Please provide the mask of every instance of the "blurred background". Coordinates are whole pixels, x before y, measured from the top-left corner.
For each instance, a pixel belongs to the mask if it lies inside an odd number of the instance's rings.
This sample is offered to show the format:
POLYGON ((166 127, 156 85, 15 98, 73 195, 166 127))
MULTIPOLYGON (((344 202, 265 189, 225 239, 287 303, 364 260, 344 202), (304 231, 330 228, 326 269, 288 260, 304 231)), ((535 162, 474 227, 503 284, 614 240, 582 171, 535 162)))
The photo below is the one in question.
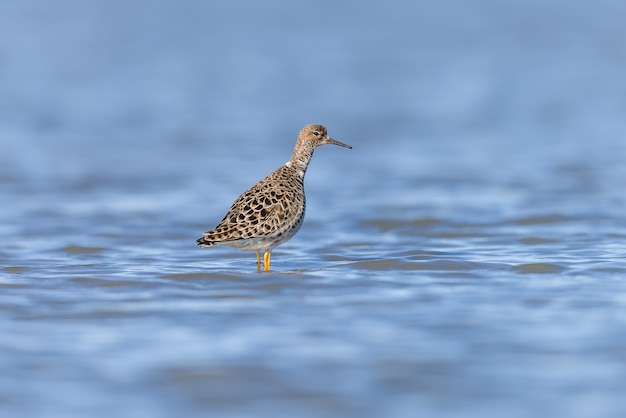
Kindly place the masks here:
POLYGON ((11 416, 207 416, 412 416, 617 417, 624 411, 624 262, 626 166, 626 4, 618 1, 379 1, 120 1, 3 1, 0 8, 0 327, 0 410, 11 416), (353 146, 353 150, 327 146, 317 151, 307 175, 307 219, 298 237, 276 250, 270 275, 254 273, 254 254, 194 247, 194 239, 217 223, 238 194, 289 159, 299 129, 310 123, 325 124, 331 136, 353 146))
POLYGON ((356 146, 365 169, 359 169, 358 177, 373 173, 399 182, 438 156, 425 155, 431 148, 447 154, 448 169, 514 169, 514 176, 533 176, 528 163, 543 164, 552 159, 596 165, 624 152, 623 140, 626 81, 622 78, 625 52, 620 2, 474 2, 372 2, 365 5, 348 1, 288 3, 161 1, 148 2, 8 2, 2 6, 1 72, 2 176, 84 181, 108 174, 132 177, 189 177, 189 167, 209 166, 226 157, 232 165, 258 158, 260 170, 269 170, 287 158, 296 134, 307 123, 326 123, 333 135, 356 146), (534 156, 516 164, 520 153, 534 156))

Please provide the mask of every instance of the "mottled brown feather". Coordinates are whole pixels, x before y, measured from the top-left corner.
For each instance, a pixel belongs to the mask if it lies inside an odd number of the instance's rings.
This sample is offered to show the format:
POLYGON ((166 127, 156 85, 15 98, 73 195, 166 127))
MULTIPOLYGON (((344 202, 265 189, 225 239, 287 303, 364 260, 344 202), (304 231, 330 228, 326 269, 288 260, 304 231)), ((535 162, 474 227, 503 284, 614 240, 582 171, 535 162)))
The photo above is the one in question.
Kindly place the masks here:
POLYGON ((321 125, 307 125, 300 132, 293 154, 288 162, 255 184, 236 199, 220 223, 212 230, 204 232, 204 236, 197 240, 198 245, 205 247, 220 245, 228 245, 244 250, 258 251, 263 250, 267 252, 293 237, 303 223, 305 211, 304 177, 309 163, 316 148, 326 144, 332 144, 352 148, 347 145, 330 138, 325 127, 321 125))

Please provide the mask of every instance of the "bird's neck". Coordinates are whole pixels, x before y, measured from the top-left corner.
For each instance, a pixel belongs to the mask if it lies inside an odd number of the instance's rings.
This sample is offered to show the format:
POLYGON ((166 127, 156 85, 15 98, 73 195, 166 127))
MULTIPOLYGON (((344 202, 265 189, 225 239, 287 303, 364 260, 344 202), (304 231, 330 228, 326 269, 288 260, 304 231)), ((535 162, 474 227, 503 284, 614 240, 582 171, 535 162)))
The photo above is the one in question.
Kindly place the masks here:
POLYGON ((287 166, 292 167, 296 169, 301 178, 304 178, 305 173, 313 155, 315 148, 311 146, 309 146, 297 144, 292 155, 290 159, 286 164, 287 166))

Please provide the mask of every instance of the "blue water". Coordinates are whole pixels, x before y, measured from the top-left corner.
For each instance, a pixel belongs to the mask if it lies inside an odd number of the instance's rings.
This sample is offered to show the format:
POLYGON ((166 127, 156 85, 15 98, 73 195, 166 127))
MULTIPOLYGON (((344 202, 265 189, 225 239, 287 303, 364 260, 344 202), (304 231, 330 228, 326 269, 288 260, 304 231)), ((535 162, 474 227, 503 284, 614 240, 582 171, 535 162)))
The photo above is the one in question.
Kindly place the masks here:
POLYGON ((427 417, 621 417, 626 409, 626 210, 626 59, 626 6, 618 2, 380 1, 264 2, 134 1, 83 2, 64 0, 5 2, 0 8, 0 415, 8 417, 427 417), (271 273, 257 273, 255 255, 226 248, 196 248, 195 239, 218 223, 239 193, 288 160, 299 129, 307 123, 324 123, 332 136, 354 148, 328 147, 317 150, 306 177, 307 217, 299 235, 273 252, 271 273))

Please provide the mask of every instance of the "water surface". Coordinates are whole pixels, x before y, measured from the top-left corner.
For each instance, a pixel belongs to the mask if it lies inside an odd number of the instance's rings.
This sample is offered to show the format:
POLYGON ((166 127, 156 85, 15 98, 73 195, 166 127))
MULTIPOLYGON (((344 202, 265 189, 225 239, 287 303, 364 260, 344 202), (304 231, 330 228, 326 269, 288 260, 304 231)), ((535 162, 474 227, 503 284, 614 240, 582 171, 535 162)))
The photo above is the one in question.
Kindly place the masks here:
POLYGON ((207 4, 189 1, 78 3, 69 1, 7 3, 0 14, 0 311, 0 412, 6 417, 283 417, 416 417, 620 417, 625 409, 626 244, 626 147, 623 6, 613 3, 527 2, 523 4, 410 2, 241 3, 207 4), (299 128, 308 123, 325 123, 331 135, 355 148, 323 147, 317 151, 307 173, 307 218, 298 236, 273 252, 271 272, 257 272, 255 255, 226 248, 195 248, 195 239, 218 222, 237 195, 288 159, 299 128))

